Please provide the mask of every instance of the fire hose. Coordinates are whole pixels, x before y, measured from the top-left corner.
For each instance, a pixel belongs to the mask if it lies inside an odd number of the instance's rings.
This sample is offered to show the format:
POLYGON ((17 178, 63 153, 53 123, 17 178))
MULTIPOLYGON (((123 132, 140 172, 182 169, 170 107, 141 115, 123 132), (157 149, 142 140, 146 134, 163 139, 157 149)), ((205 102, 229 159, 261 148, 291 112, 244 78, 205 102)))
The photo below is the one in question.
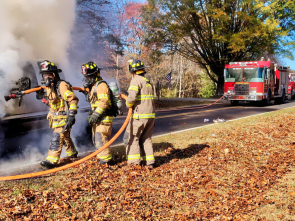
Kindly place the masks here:
MULTIPOLYGON (((126 127, 129 121, 132 114, 132 108, 129 108, 129 110, 126 118, 122 126, 119 130, 110 141, 109 141, 102 147, 98 150, 83 158, 79 160, 69 164, 63 166, 48 170, 33 173, 18 175, 12 176, 0 177, 0 181, 4 181, 21 179, 32 178, 34 177, 46 175, 67 169, 78 165, 83 163, 88 160, 94 157, 98 154, 100 153, 107 148, 116 140, 126 127)), ((37 87, 39 88, 35 88, 25 91, 23 91, 22 94, 28 94, 34 92, 35 92, 41 89, 41 87, 37 87)), ((73 87, 73 90, 86 90, 83 88, 77 87, 73 87)), ((126 100, 126 95, 122 94, 121 93, 121 97, 126 100)), ((46 88, 44 87, 42 86, 42 88, 46 88)))
POLYGON ((225 95, 223 95, 223 96, 219 98, 219 99, 212 103, 204 106, 199 107, 195 107, 179 108, 172 109, 162 110, 158 110, 155 112, 163 112, 175 110, 181 110, 179 109, 184 110, 195 109, 199 109, 206 108, 212 105, 213 105, 218 102, 225 97, 227 96, 225 95))
MULTIPOLYGON (((0 181, 16 180, 21 179, 32 178, 34 177, 47 175, 53 173, 67 169, 78 165, 83 163, 88 160, 94 157, 98 154, 100 153, 107 148, 116 140, 126 127, 129 121, 132 114, 132 108, 129 108, 129 110, 126 118, 122 126, 119 130, 110 141, 109 141, 102 147, 98 150, 83 158, 79 160, 69 164, 63 166, 48 170, 33 173, 18 175, 12 176, 0 177, 0 181)), ((20 96, 41 90, 42 88, 45 89, 45 86, 40 86, 42 87, 39 87, 20 92, 19 91, 17 96, 13 94, 6 97, 7 101, 11 99, 16 98, 18 96, 20 96)), ((194 109, 205 108, 210 106, 216 103, 221 100, 224 96, 222 96, 222 97, 213 103, 205 106, 200 107, 188 108, 182 108, 185 109, 194 109)), ((87 89, 79 87, 73 87, 73 90, 77 90, 82 91, 87 89)), ((122 94, 121 93, 121 97, 126 100, 126 95, 122 94)))

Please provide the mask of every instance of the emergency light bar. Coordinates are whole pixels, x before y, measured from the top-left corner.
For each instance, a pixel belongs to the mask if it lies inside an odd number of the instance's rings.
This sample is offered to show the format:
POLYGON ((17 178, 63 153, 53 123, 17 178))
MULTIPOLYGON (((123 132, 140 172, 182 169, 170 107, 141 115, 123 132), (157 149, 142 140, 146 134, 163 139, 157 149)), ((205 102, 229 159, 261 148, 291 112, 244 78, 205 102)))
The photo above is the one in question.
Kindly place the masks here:
POLYGON ((231 62, 228 64, 232 65, 235 64, 239 64, 241 66, 245 66, 251 64, 249 65, 253 64, 257 64, 257 62, 231 62))
POLYGON ((257 63, 255 62, 250 62, 252 63, 248 62, 247 63, 245 62, 230 62, 230 66, 233 67, 257 67, 257 63))

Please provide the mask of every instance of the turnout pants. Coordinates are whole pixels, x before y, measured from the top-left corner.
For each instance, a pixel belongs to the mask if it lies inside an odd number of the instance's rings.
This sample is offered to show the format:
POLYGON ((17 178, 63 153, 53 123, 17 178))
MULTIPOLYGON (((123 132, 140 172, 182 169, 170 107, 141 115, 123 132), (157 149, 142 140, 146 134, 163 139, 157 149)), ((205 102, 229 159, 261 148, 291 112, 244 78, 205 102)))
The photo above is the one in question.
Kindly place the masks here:
POLYGON ((77 153, 77 151, 73 142, 70 136, 71 129, 67 130, 63 133, 62 134, 63 128, 64 127, 56 127, 58 128, 54 128, 52 139, 50 143, 50 149, 49 147, 48 157, 45 159, 55 164, 57 164, 59 161, 63 146, 65 145, 66 152, 68 156, 71 156, 77 153))
MULTIPOLYGON (((97 149, 99 149, 105 144, 108 142, 108 138, 111 134, 112 130, 112 124, 110 123, 100 123, 96 124, 93 124, 92 127, 92 135, 93 143, 97 149)), ((106 162, 107 162, 112 159, 112 156, 108 147, 107 149, 106 149, 97 155, 97 158, 101 160, 99 161, 106 162)))
POLYGON ((132 164, 130 163, 139 164, 142 156, 142 160, 148 165, 154 164, 155 161, 154 156, 152 142, 151 136, 152 138, 152 136, 155 123, 155 119, 153 118, 149 118, 151 119, 131 119, 126 129, 126 131, 124 135, 124 143, 127 144, 126 150, 127 160, 127 164, 132 164))

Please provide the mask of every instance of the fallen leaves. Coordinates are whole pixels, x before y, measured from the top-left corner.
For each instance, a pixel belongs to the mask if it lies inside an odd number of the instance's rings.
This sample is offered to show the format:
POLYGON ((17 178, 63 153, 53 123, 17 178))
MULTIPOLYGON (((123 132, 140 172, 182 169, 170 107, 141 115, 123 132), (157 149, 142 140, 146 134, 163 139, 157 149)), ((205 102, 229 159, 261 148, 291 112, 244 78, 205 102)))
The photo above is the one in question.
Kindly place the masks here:
MULTIPOLYGON (((141 220, 161 220, 165 219, 186 220, 235 220, 248 219, 255 215, 255 209, 262 205, 272 204, 274 202, 264 197, 268 190, 274 187, 280 178, 289 171, 290 167, 295 166, 295 147, 291 139, 295 136, 294 115, 291 111, 286 114, 282 114, 275 117, 268 116, 236 122, 230 122, 200 131, 198 130, 177 134, 163 138, 154 139, 155 154, 158 167, 150 171, 146 168, 138 166, 127 166, 123 156, 115 156, 122 161, 111 167, 101 167, 96 160, 87 162, 71 170, 46 178, 0 183, 0 220, 10 219, 49 220, 124 220, 128 219, 141 220)), ((295 193, 293 188, 287 192, 293 197, 295 193)), ((278 214, 278 219, 283 219, 284 215, 278 214)), ((292 205, 289 213, 295 213, 292 205)))

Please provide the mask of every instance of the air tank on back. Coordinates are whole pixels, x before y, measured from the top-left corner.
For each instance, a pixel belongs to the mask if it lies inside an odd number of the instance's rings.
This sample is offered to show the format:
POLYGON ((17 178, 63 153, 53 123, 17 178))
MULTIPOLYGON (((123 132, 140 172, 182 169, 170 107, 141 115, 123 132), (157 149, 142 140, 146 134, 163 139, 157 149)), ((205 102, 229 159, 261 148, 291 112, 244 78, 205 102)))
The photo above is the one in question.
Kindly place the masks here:
POLYGON ((109 88, 110 88, 113 94, 114 99, 115 97, 114 102, 116 102, 116 104, 118 108, 119 115, 122 115, 123 112, 122 107, 122 103, 120 99, 119 100, 120 95, 118 87, 116 83, 114 82, 110 82, 109 84, 109 88))

